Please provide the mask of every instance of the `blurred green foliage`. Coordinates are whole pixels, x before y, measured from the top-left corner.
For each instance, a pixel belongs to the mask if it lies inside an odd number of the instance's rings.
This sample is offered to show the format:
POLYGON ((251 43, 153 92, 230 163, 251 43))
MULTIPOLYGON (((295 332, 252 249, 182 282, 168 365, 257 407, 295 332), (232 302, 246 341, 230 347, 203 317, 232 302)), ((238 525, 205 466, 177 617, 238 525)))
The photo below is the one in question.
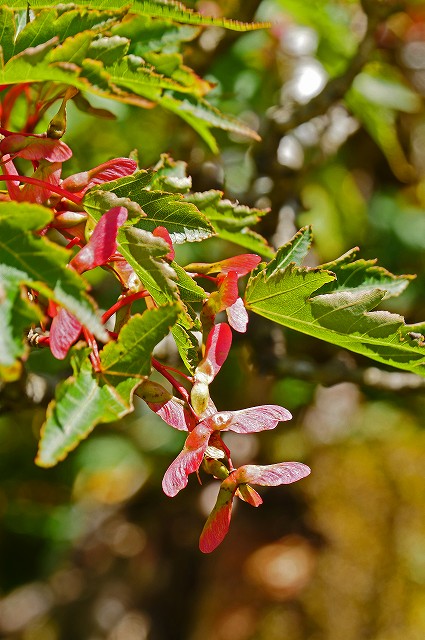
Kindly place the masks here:
MULTIPOLYGON (((200 557, 196 542, 213 497, 207 483, 199 496, 192 478, 187 491, 170 501, 159 489, 163 472, 185 439, 139 403, 135 414, 117 424, 99 427, 88 442, 55 469, 42 471, 32 463, 45 408, 59 380, 69 372, 69 363, 54 361, 47 350, 31 353, 28 378, 1 389, 0 406, 0 635, 7 640, 336 640, 419 640, 425 636, 425 452, 423 382, 413 375, 379 369, 365 359, 255 318, 247 335, 237 337, 234 350, 214 383, 213 395, 219 409, 275 402, 290 408, 295 419, 275 432, 233 440, 244 461, 305 460, 312 468, 312 476, 298 485, 271 490, 259 512, 239 504, 227 541, 210 557, 200 557)), ((195 189, 224 188, 226 195, 249 205, 273 208, 260 230, 278 247, 304 224, 313 224, 316 263, 334 258, 358 244, 366 258, 376 257, 394 273, 418 273, 418 277, 391 307, 413 323, 425 317, 425 273, 425 8, 418 1, 320 0, 302 3, 289 0, 221 0, 186 4, 242 20, 271 20, 271 30, 237 35, 212 26, 187 45, 186 56, 195 69, 217 85, 210 99, 224 112, 235 114, 260 133, 263 142, 249 144, 234 134, 218 133, 221 156, 213 156, 193 130, 159 108, 143 111, 128 105, 106 104, 118 119, 103 122, 71 109, 66 140, 75 153, 66 166, 69 175, 137 149, 142 167, 155 163, 163 151, 188 162, 195 189)), ((212 241, 184 247, 186 262, 228 257, 224 243, 212 241)), ((108 278, 100 272, 92 281, 106 309, 115 300, 108 278)))

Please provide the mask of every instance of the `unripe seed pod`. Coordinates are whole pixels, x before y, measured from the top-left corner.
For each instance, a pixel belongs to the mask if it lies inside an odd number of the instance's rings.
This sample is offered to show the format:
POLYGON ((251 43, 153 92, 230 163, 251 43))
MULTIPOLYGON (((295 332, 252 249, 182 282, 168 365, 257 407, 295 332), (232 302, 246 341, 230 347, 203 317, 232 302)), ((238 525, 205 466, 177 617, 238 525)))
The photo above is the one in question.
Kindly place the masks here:
POLYGON ((229 471, 223 463, 216 459, 208 458, 204 458, 203 463, 204 468, 206 472, 221 480, 226 479, 229 475, 229 471))
POLYGON ((53 117, 49 124, 47 131, 47 137, 54 139, 60 139, 64 135, 66 128, 66 116, 64 112, 60 112, 55 116, 53 117))
POLYGON ((156 403, 154 404, 164 403, 172 399, 173 395, 168 391, 160 384, 150 380, 144 380, 135 393, 144 400, 149 403, 156 403))
POLYGON ((72 87, 69 87, 66 92, 59 109, 57 113, 51 120, 47 129, 47 133, 46 134, 48 138, 56 139, 60 139, 64 134, 66 130, 66 104, 68 100, 78 93, 78 90, 72 87))
POLYGON ((198 415, 202 415, 208 406, 210 396, 209 393, 209 389, 208 385, 202 382, 195 382, 192 388, 191 393, 191 403, 193 408, 198 415))

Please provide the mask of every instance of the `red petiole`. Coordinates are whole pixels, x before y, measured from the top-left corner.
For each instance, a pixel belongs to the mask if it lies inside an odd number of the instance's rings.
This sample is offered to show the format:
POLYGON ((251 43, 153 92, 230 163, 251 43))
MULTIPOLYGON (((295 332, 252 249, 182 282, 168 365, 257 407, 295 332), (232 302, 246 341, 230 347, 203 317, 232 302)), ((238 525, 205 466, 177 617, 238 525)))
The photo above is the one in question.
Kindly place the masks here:
POLYGON ((93 335, 87 328, 83 326, 82 330, 85 339, 89 347, 91 347, 92 351, 89 356, 92 363, 93 368, 95 372, 101 372, 101 366, 99 354, 98 347, 97 343, 93 335))
POLYGON ((195 278, 200 277, 198 278, 203 278, 215 283, 217 282, 217 277, 215 276, 211 276, 206 274, 200 273, 197 273, 193 274, 189 274, 191 275, 195 278))
POLYGON ((193 384, 193 378, 188 376, 184 373, 177 369, 173 367, 168 365, 162 364, 162 366, 166 369, 170 371, 172 371, 183 377, 189 382, 192 384, 193 384))
POLYGON ((150 295, 146 290, 138 292, 121 298, 109 309, 102 315, 102 322, 104 323, 115 313, 120 309, 125 306, 131 304, 136 300, 146 297, 150 295))
POLYGON ((60 187, 32 177, 17 175, 10 175, 0 174, 0 180, 5 181, 22 182, 31 184, 42 187, 49 190, 54 193, 63 197, 79 205, 81 204, 82 198, 71 193, 64 189, 60 187))
POLYGON ((66 249, 70 249, 77 245, 81 246, 81 242, 80 238, 76 237, 73 237, 66 246, 66 249))
POLYGON ((190 405, 190 399, 188 391, 167 371, 167 368, 154 358, 152 357, 151 361, 154 368, 165 377, 180 394, 186 402, 190 405))

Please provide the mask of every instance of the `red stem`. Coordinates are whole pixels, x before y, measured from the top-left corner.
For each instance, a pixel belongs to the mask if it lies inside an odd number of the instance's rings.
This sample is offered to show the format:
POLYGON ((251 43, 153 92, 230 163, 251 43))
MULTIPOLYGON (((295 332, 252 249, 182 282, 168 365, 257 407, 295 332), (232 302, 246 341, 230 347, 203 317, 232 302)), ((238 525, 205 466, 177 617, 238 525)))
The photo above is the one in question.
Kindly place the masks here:
MULTIPOLYGON (((33 133, 36 126, 40 120, 42 116, 42 103, 37 102, 34 106, 34 113, 28 113, 27 120, 25 125, 22 130, 25 132, 33 133)), ((28 102, 30 103, 30 99, 27 95, 28 102)))
POLYGON ((168 365, 162 364, 162 366, 166 369, 174 372, 183 377, 189 382, 192 384, 193 384, 193 378, 192 378, 188 376, 184 373, 177 369, 173 367, 168 365))
POLYGON ((10 175, 0 174, 0 180, 4 181, 8 181, 21 182, 27 183, 42 187, 67 199, 73 202, 78 205, 81 205, 82 198, 75 195, 60 187, 35 178, 25 176, 17 175, 10 175))
POLYGON ((117 311, 121 308, 133 302, 138 299, 149 296, 149 292, 144 290, 139 292, 134 293, 120 299, 109 309, 102 315, 102 322, 104 323, 117 311))
POLYGON ((83 334, 88 345, 91 347, 92 351, 89 356, 92 363, 93 368, 95 372, 101 372, 101 366, 98 348, 97 343, 93 335, 87 328, 83 326, 82 331, 83 329, 83 334))
POLYGON ((194 278, 198 277, 206 279, 215 283, 217 283, 217 276, 211 276, 206 274, 200 273, 197 273, 193 274, 188 274, 190 275, 194 278))
POLYGON ((9 123, 10 118, 10 114, 13 108, 15 103, 19 96, 25 89, 28 84, 25 83, 14 85, 8 92, 4 98, 2 106, 3 106, 2 115, 2 123, 7 126, 9 123))
POLYGON ((17 157, 19 152, 17 152, 13 154, 9 154, 9 156, 6 160, 2 160, 0 163, 0 166, 3 166, 10 161, 12 161, 17 157))
POLYGON ((163 365, 158 361, 152 357, 151 361, 154 368, 165 377, 180 394, 186 402, 190 405, 190 399, 188 391, 168 372, 164 365, 163 365))
POLYGON ((81 247, 81 242, 80 238, 76 237, 75 237, 70 240, 70 242, 66 245, 66 249, 70 249, 76 245, 80 245, 81 247))
POLYGON ((0 134, 4 135, 6 137, 13 135, 18 135, 30 137, 35 137, 39 138, 41 137, 45 137, 45 135, 25 132, 17 132, 11 131, 3 127, 0 127, 0 134))

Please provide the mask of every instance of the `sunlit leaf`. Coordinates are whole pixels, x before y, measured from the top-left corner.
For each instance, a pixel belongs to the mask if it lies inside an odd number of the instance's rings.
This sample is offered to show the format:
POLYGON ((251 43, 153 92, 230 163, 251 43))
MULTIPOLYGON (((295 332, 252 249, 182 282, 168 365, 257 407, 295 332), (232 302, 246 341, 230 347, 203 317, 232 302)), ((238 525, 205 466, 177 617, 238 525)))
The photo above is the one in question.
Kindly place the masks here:
POLYGON ((42 430, 37 461, 40 466, 51 466, 61 460, 85 438, 97 424, 116 420, 133 410, 132 400, 134 391, 138 384, 150 374, 151 366, 151 355, 154 347, 168 332, 177 318, 177 309, 172 306, 147 311, 142 315, 134 315, 121 331, 117 341, 107 344, 100 353, 101 371, 95 372, 89 359, 82 354, 77 354, 74 360, 74 375, 59 386, 56 397, 48 407, 47 418, 42 430))
POLYGON ((394 276, 384 269, 376 267, 373 261, 351 261, 352 253, 336 261, 314 269, 290 265, 283 269, 276 269, 276 262, 272 261, 267 267, 249 280, 245 293, 245 304, 247 308, 277 323, 316 337, 393 366, 425 375, 425 352, 418 343, 409 338, 409 333, 424 325, 406 325, 402 316, 386 311, 373 311, 384 298, 400 293, 411 278, 410 276, 394 276))
POLYGON ((199 33, 199 27, 175 23, 169 20, 163 20, 147 16, 137 15, 133 15, 120 24, 115 26, 111 29, 112 33, 116 34, 129 38, 133 43, 130 49, 131 53, 142 56, 149 51, 160 51, 167 47, 178 45, 182 42, 189 41, 195 38, 199 33))
POLYGON ((199 345, 197 337, 193 333, 193 332, 183 326, 179 322, 172 328, 172 334, 182 361, 190 373, 193 373, 199 359, 199 345))
POLYGON ((300 267, 310 248, 312 240, 312 233, 310 227, 306 227, 297 232, 293 239, 281 247, 278 250, 274 259, 269 264, 267 268, 267 276, 271 276, 278 271, 287 267, 292 262, 300 267))
POLYGON ((144 286, 159 305, 178 300, 178 289, 175 280, 175 273, 171 266, 163 259, 169 251, 168 244, 161 238, 156 238, 152 233, 131 227, 119 231, 117 249, 131 265, 144 286))
POLYGON ((0 9, 0 24, 1 42, 2 56, 4 63, 13 55, 15 35, 15 25, 14 14, 12 10, 6 6, 2 6, 0 9))
POLYGON ((223 198, 222 192, 214 190, 204 192, 184 194, 184 198, 195 205, 205 216, 209 220, 218 236, 268 258, 272 258, 275 253, 263 237, 253 231, 249 228, 258 223, 262 216, 266 214, 267 210, 250 208, 223 198))
POLYGON ((147 216, 137 222, 137 227, 152 232, 157 226, 164 226, 169 232, 172 242, 177 244, 187 241, 197 241, 205 239, 214 234, 212 226, 201 212, 192 204, 185 201, 181 195, 148 189, 155 180, 155 171, 140 171, 131 176, 114 181, 99 187, 94 187, 85 195, 84 204, 87 210, 97 216, 107 210, 110 199, 99 192, 113 193, 116 197, 125 197, 138 204, 147 216))
POLYGON ((176 274, 176 281, 179 288, 180 296, 183 302, 188 303, 201 302, 207 298, 207 294, 203 288, 199 286, 195 280, 186 272, 186 270, 175 262, 172 262, 171 265, 176 274))
POLYGON ((21 364, 17 359, 25 354, 26 347, 23 341, 24 333, 32 324, 36 324, 42 318, 42 313, 38 306, 30 300, 26 292, 22 287, 22 272, 0 264, 0 324, 2 328, 0 332, 0 378, 11 380, 18 378, 21 371, 21 364))
MULTIPOLYGON (((188 8, 178 1, 169 0, 165 3, 160 0, 134 0, 127 2, 124 0, 79 0, 77 4, 80 7, 90 7, 91 9, 114 10, 119 10, 123 8, 130 8, 132 13, 164 19, 168 19, 186 24, 203 25, 214 25, 238 31, 247 31, 264 27, 269 25, 262 23, 246 23, 224 18, 215 18, 195 12, 188 8)), ((34 0, 31 4, 32 9, 46 8, 50 8, 51 4, 46 0, 34 0)), ((17 9, 26 9, 28 5, 22 0, 11 0, 8 4, 9 7, 17 9)))
MULTIPOLYGON (((76 373, 58 386, 55 399, 50 404, 47 411, 46 421, 42 428, 38 454, 36 461, 39 466, 54 466, 58 461, 63 460, 71 450, 75 448, 82 439, 86 438, 96 425, 101 422, 110 422, 118 419, 128 413, 131 409, 130 404, 111 386, 100 380, 93 370, 90 360, 85 359, 76 373)), ((135 384, 133 380, 128 387, 127 398, 135 384)))
MULTIPOLYGON (((39 317, 39 312, 35 311, 33 306, 23 301, 21 292, 24 285, 32 289, 66 309, 77 318, 79 322, 88 328, 101 340, 107 340, 108 336, 96 315, 94 304, 86 293, 87 285, 85 281, 67 266, 70 256, 70 252, 45 238, 34 235, 31 231, 41 229, 52 220, 51 210, 30 203, 2 202, 0 206, 0 263, 1 279, 5 281, 2 311, 13 323, 12 310, 16 309, 17 326, 22 330, 25 319, 39 317)), ((22 342, 23 335, 15 329, 5 330, 4 339, 8 336, 8 346, 1 350, 0 359, 5 359, 4 365, 11 365, 11 356, 15 357, 22 354, 24 350, 22 342)))

